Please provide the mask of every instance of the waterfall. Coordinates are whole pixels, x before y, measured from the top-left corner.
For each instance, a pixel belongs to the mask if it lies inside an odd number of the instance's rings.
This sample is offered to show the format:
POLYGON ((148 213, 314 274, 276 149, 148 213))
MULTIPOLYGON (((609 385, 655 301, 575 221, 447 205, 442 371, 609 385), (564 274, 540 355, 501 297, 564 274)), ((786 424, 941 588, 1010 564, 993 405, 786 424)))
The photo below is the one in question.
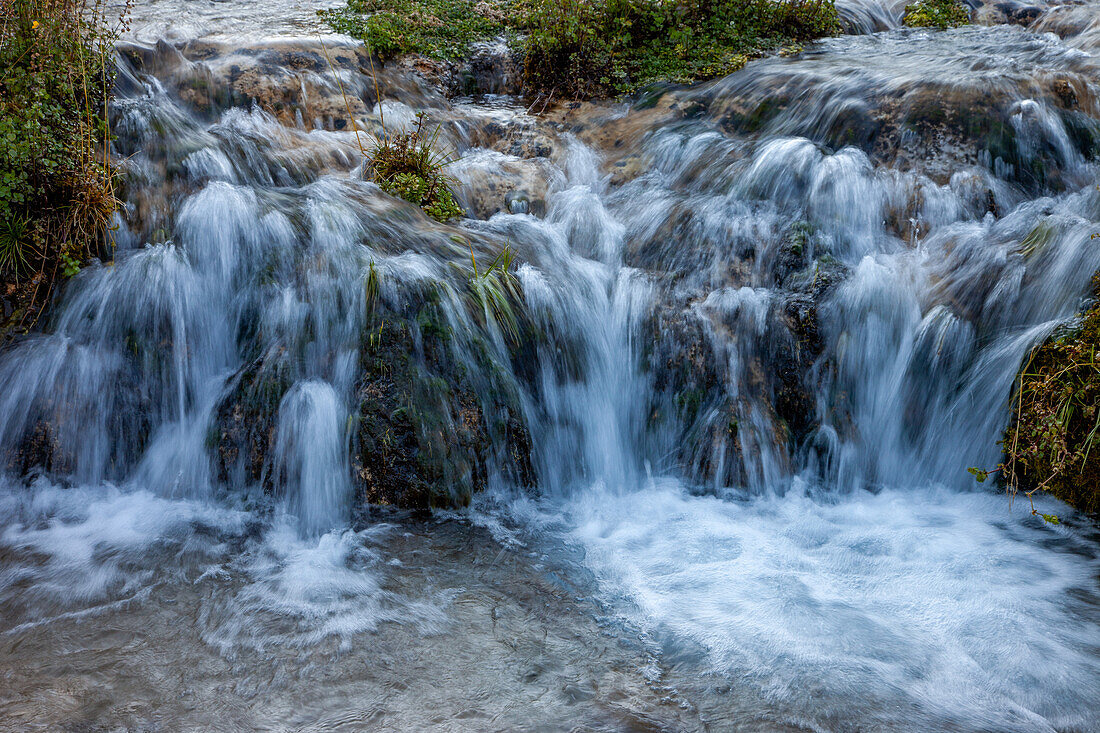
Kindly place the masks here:
MULTIPOLYGON (((363 49, 340 39, 123 47, 112 117, 116 154, 125 161, 125 202, 113 262, 87 265, 53 306, 48 324, 0 352, 0 639, 79 622, 87 616, 185 610, 190 649, 211 647, 218 663, 249 670, 249 682, 267 691, 322 670, 321 654, 349 655, 349 669, 366 679, 419 644, 455 645, 461 669, 429 693, 525 664, 518 690, 567 689, 570 703, 588 704, 599 685, 549 678, 554 645, 524 637, 524 624, 498 609, 488 577, 533 606, 585 608, 586 634, 629 639, 645 678, 626 697, 694 700, 679 710, 767 729, 1085 730, 1100 725, 1100 551, 1088 520, 1050 498, 1038 502, 1067 521, 1056 528, 1016 510, 1000 494, 974 486, 967 467, 996 465, 1009 395, 1026 352, 1076 314, 1100 265, 1100 64, 1080 48, 1018 27, 967 27, 939 34, 908 29, 828 39, 796 56, 757 59, 735 74, 688 88, 664 90, 655 101, 566 106, 536 118, 512 99, 449 100, 394 64, 378 72, 384 103, 375 99, 363 49), (365 179, 360 138, 426 110, 441 144, 456 153, 448 171, 470 216, 437 223, 365 179), (247 649, 283 659, 260 683, 247 649), (469 653, 467 637, 495 647, 469 653)), ((841 8, 848 25, 862 33, 897 26, 897 4, 850 3, 841 8)), ((638 705, 658 726, 680 713, 638 705)))

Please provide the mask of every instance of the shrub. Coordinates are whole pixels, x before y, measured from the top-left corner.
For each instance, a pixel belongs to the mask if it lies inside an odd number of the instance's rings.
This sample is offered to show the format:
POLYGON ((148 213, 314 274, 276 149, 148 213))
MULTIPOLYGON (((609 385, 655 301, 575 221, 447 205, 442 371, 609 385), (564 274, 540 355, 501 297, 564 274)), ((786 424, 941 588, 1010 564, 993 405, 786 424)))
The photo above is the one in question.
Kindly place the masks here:
POLYGON ((410 130, 393 134, 384 132, 373 147, 367 151, 367 165, 372 179, 386 192, 420 206, 428 215, 442 222, 462 216, 463 212, 458 206, 449 187, 452 180, 441 171, 448 161, 446 157, 435 149, 438 131, 429 138, 424 135, 424 115, 418 114, 415 126, 410 130))
POLYGON ((658 80, 689 82, 733 72, 761 50, 832 34, 840 28, 832 0, 777 2, 770 0, 568 0, 535 0, 526 47, 525 77, 532 86, 573 96, 621 94, 658 80))
POLYGON ((915 3, 905 7, 903 22, 907 25, 913 27, 931 27, 943 30, 968 24, 970 20, 970 9, 958 0, 920 0, 915 3))
POLYGON ((529 82, 575 96, 625 93, 656 80, 687 82, 727 74, 741 67, 749 57, 765 50, 838 32, 840 23, 832 0, 795 0, 777 3, 770 0, 573 0, 536 0, 527 44, 525 76, 529 82))
POLYGON ((113 77, 112 46, 114 32, 107 27, 102 7, 79 0, 14 0, 0 19, 0 273, 7 295, 17 299, 23 312, 22 323, 5 325, 5 334, 14 327, 29 328, 56 281, 79 269, 79 263, 94 254, 105 254, 105 233, 115 209, 114 175, 109 156, 110 133, 107 122, 107 106, 113 77))

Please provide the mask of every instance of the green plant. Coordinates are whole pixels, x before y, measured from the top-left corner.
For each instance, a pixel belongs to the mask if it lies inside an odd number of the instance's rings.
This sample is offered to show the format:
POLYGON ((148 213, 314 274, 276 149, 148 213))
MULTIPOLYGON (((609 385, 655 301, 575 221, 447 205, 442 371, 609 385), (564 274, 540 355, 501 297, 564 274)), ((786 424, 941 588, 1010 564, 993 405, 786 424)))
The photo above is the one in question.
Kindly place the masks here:
POLYGON ((428 215, 442 222, 461 217, 464 213, 455 201, 449 186, 453 180, 441 171, 449 161, 448 157, 437 150, 438 129, 428 138, 424 132, 425 117, 422 113, 417 115, 414 128, 398 133, 383 132, 373 147, 366 151, 368 169, 372 178, 383 191, 420 206, 428 215))
POLYGON ((571 97, 621 95, 657 81, 688 82, 727 74, 740 68, 749 58, 769 50, 797 47, 801 42, 836 33, 841 26, 832 0, 480 0, 349 0, 345 8, 320 13, 334 29, 362 38, 383 58, 406 53, 421 53, 443 60, 462 56, 472 43, 504 35, 512 37, 524 57, 524 83, 531 91, 571 97))
POLYGON ((510 248, 504 247, 486 268, 479 270, 472 245, 470 249, 472 273, 469 279, 470 292, 475 306, 480 313, 485 324, 495 323, 513 342, 517 342, 519 336, 518 321, 512 303, 521 299, 519 283, 512 271, 514 256, 510 248))
POLYGON ((380 279, 373 259, 369 264, 368 272, 365 284, 365 294, 368 309, 372 311, 379 296, 380 290, 380 279))
POLYGON ((31 223, 30 219, 15 215, 0 223, 0 271, 11 273, 14 278, 18 278, 29 266, 34 248, 34 242, 30 238, 31 223))
POLYGON ((80 260, 72 253, 64 248, 60 254, 63 274, 66 278, 70 278, 76 275, 81 270, 80 260))
POLYGON ((528 83, 571 96, 623 94, 658 80, 688 82, 730 73, 764 49, 773 49, 837 32, 840 24, 832 0, 610 0, 534 0, 525 50, 525 77, 528 83))
POLYGON ((919 1, 905 7, 903 19, 904 24, 913 27, 929 27, 944 30, 970 23, 970 9, 958 0, 918 0, 919 1))
POLYGON ((496 0, 349 0, 346 7, 318 12, 335 30, 363 39, 374 52, 385 58, 408 53, 422 53, 439 59, 451 59, 465 54, 472 43, 500 35, 509 30, 504 18, 515 15, 515 3, 496 0))
POLYGON ((116 207, 115 172, 110 159, 110 133, 107 110, 114 73, 112 44, 122 26, 109 27, 102 0, 12 0, 0 16, 0 274, 32 320, 46 301, 56 280, 75 273, 72 263, 93 255, 107 256, 111 248, 107 236, 116 207), (25 291, 19 291, 20 276, 32 273, 25 291))

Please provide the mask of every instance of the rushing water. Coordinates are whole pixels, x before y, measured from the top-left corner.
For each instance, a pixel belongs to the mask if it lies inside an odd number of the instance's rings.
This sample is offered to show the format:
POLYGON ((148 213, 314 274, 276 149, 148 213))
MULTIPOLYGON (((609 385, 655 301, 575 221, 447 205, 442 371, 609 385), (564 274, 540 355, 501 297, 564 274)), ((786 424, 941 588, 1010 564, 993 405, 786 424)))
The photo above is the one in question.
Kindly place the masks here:
MULTIPOLYGON (((249 8, 225 6, 241 27, 185 46, 136 47, 124 53, 114 123, 129 178, 113 266, 88 265, 67 288, 45 332, 17 342, 0 356, 0 441, 9 463, 0 487, 0 726, 8 729, 915 730, 1097 730, 1100 722, 1100 537, 1089 520, 1046 498, 1037 503, 1065 520, 1055 527, 970 482, 966 466, 994 464, 1012 378, 1029 347, 1078 310, 1100 258, 1096 152, 1100 143, 1100 63, 1091 54, 1088 27, 1058 37, 1007 26, 854 35, 823 42, 797 57, 760 60, 728 78, 674 93, 656 106, 598 105, 557 126, 500 97, 449 102, 398 69, 382 71, 382 105, 340 38, 324 47, 282 39, 234 49, 224 38, 303 32, 295 23, 265 28, 249 8), (397 313, 431 289, 443 322, 413 321, 410 360, 426 369, 431 332, 445 332, 454 374, 471 374, 483 414, 505 420, 492 394, 512 394, 530 442, 531 480, 508 468, 504 439, 492 434, 485 487, 469 509, 426 518, 366 505, 361 496, 364 355, 389 336, 373 312, 397 313), (427 109, 458 156, 450 168, 467 208, 496 214, 439 227, 362 180, 358 142, 341 109, 368 131, 427 109), (524 345, 517 348, 502 313, 469 304, 466 266, 489 261, 505 242, 513 249, 524 345), (269 447, 255 467, 223 442, 231 421, 269 447)), ((866 33, 897 25, 898 6, 844 4, 849 27, 866 33)), ((141 8, 136 38, 164 35, 175 2, 141 8)), ((477 470, 455 461, 441 481, 470 484, 477 470)), ((205 18, 214 6, 185 3, 184 18, 205 18)), ((187 19, 172 37, 210 36, 187 19)))

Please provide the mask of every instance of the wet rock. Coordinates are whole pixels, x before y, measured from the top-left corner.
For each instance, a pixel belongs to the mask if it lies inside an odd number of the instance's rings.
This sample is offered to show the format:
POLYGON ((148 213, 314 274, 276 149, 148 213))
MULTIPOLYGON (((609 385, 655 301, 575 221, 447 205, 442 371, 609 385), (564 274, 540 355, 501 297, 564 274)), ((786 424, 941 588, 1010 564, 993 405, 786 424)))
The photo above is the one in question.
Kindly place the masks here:
POLYGON ((152 73, 172 88, 182 101, 194 109, 209 115, 234 107, 258 106, 286 125, 335 130, 349 129, 373 110, 379 92, 386 98, 400 100, 420 108, 442 107, 444 98, 416 75, 399 68, 387 69, 370 56, 362 44, 284 40, 241 46, 202 41, 188 42, 177 47, 162 41, 152 48, 128 43, 119 49, 138 73, 152 73))
MULTIPOLYGON (((467 505, 473 494, 486 486, 492 471, 520 485, 534 485, 529 439, 519 413, 518 395, 509 377, 490 357, 480 336, 460 344, 447 319, 435 285, 403 294, 398 308, 378 303, 361 342, 357 377, 353 389, 350 429, 352 482, 360 502, 416 509, 467 505)), ((244 370, 236 387, 218 409, 214 434, 217 476, 222 482, 262 483, 268 491, 274 490, 272 467, 279 404, 292 382, 292 363, 285 352, 275 348, 244 370)))
POLYGON ((545 213, 547 190, 556 177, 555 170, 546 158, 522 159, 490 151, 484 151, 465 157, 448 167, 448 171, 458 182, 455 191, 457 201, 470 217, 485 219, 498 212, 517 213, 528 213, 540 216, 545 213))
POLYGON ((779 58, 759 60, 723 80, 678 94, 684 102, 704 105, 708 116, 736 135, 799 135, 835 149, 850 145, 864 150, 877 163, 920 171, 942 184, 963 165, 981 165, 1031 189, 1060 189, 1077 171, 1084 150, 1063 145, 1069 113, 1085 110, 1092 117, 1099 113, 1090 84, 1097 70, 1094 62, 1056 43, 1020 29, 1002 26, 995 28, 966 27, 944 33, 898 32, 879 38, 845 38, 824 42, 820 51, 807 51, 795 62, 779 58))

